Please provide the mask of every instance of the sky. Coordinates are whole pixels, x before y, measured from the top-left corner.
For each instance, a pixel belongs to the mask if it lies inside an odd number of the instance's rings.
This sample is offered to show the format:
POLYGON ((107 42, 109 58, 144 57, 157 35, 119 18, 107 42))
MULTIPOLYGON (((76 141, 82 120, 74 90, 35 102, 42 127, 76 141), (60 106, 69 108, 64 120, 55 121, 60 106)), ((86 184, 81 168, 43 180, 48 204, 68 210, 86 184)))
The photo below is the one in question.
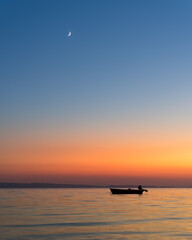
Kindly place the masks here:
POLYGON ((55 1, 47 0, 0 0, 0 165, 0 182, 42 182, 95 184, 100 185, 125 184, 192 186, 192 92, 192 2, 188 0, 156 0, 91 0, 59 0, 55 1), (71 31, 71 36, 67 36, 71 31))

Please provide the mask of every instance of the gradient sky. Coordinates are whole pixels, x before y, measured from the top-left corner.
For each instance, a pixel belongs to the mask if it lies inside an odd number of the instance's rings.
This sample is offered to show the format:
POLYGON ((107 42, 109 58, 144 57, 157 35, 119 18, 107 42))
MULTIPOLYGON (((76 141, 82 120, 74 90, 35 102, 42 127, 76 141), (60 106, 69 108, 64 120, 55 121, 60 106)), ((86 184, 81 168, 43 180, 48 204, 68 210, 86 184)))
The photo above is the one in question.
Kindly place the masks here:
POLYGON ((79 183, 102 184, 192 185, 192 21, 192 2, 188 0, 144 0, 91 0, 74 0, 64 1, 34 0, 22 1, 0 0, 0 142, 0 181, 79 183), (73 35, 67 37, 69 30, 73 35))

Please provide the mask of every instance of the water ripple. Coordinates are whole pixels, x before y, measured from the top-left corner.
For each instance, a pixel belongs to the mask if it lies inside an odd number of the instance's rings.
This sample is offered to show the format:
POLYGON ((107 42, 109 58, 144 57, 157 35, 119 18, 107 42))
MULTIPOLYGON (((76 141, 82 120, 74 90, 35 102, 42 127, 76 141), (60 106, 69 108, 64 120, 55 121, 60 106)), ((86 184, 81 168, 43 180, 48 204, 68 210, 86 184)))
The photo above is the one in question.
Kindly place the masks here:
POLYGON ((0 196, 4 196, 0 200, 0 210, 1 208, 0 221, 1 239, 7 240, 28 239, 26 240, 39 239, 61 239, 66 238, 74 240, 78 239, 87 240, 91 240, 96 239, 100 240, 107 239, 113 240, 120 239, 171 239, 191 239, 192 215, 191 217, 192 207, 191 201, 192 195, 191 189, 150 189, 149 193, 142 196, 114 196, 109 193, 108 189, 56 189, 52 190, 48 189, 23 189, 19 191, 10 191, 0 190, 0 196))

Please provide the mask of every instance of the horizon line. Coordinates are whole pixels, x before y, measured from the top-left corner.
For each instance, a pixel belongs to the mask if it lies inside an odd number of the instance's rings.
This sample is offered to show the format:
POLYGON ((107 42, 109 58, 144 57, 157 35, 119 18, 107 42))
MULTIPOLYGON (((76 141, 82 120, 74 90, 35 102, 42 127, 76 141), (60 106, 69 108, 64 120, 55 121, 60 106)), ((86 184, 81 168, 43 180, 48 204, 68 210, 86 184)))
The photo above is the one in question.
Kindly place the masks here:
MULTIPOLYGON (((114 187, 125 188, 130 187, 134 188, 138 186, 139 185, 133 184, 129 185, 121 184, 110 184, 106 185, 102 184, 103 185, 91 184, 75 184, 57 183, 50 183, 32 182, 28 183, 16 182, 0 182, 0 186, 1 190, 3 188, 107 188, 114 187)), ((192 185, 189 186, 185 185, 181 186, 173 185, 175 186, 156 185, 142 185, 143 187, 154 188, 192 188, 192 185)))

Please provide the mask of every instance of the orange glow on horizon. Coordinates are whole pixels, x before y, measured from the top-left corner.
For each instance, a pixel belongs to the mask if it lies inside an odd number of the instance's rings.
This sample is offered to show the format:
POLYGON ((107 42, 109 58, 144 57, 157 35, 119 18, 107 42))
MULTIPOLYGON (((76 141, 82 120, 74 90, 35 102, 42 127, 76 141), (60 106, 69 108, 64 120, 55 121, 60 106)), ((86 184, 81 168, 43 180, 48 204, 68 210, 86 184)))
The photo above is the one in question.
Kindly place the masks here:
POLYGON ((157 177, 162 178, 166 177, 169 178, 191 178, 192 168, 192 152, 190 142, 172 141, 167 142, 163 141, 127 141, 117 142, 113 141, 109 142, 101 141, 74 141, 69 142, 65 141, 55 142, 51 141, 37 142, 26 141, 18 142, 13 141, 12 144, 5 144, 1 148, 1 155, 4 163, 1 165, 0 174, 7 177, 16 175, 23 176, 51 176, 96 176, 107 176, 144 177, 148 177, 153 178, 157 177))

